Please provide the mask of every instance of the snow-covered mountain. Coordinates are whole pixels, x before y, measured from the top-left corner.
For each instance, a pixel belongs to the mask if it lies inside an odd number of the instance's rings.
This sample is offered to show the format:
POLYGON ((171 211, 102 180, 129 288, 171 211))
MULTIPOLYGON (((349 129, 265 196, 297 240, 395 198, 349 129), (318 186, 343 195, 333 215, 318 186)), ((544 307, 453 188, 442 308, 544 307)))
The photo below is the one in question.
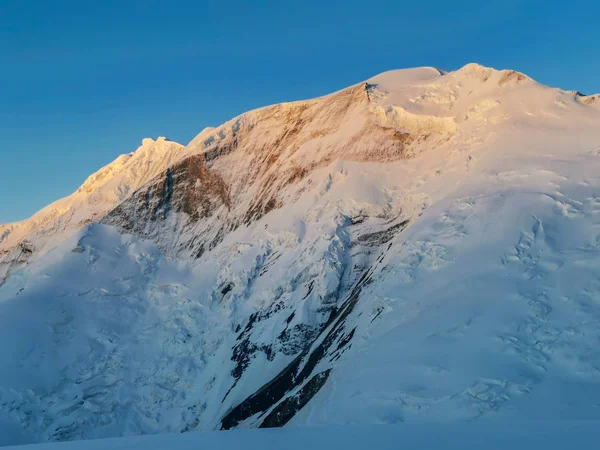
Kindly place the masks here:
POLYGON ((357 85, 317 99, 270 106, 243 114, 219 127, 205 129, 186 147, 164 140, 144 140, 142 147, 93 174, 76 193, 47 207, 25 222, 0 226, 0 263, 6 280, 0 288, 0 340, 8 343, 0 360, 0 429, 6 443, 116 436, 131 434, 309 424, 372 423, 528 419, 600 419, 600 284, 600 104, 597 97, 543 86, 523 74, 470 64, 455 72, 424 68, 387 72, 357 85))

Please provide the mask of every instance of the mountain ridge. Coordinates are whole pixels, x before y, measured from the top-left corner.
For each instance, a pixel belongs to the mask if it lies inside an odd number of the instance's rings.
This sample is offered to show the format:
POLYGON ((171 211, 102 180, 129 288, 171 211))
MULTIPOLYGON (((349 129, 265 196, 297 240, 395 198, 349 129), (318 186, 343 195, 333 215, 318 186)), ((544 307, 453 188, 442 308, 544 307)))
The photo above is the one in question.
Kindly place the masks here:
MULTIPOLYGON (((205 135, 209 135, 216 130, 248 114, 254 113, 263 109, 283 105, 289 105, 317 100, 357 86, 367 84, 372 80, 382 76, 415 71, 434 70, 438 76, 442 76, 453 73, 469 73, 473 74, 477 73, 481 74, 485 77, 492 73, 500 73, 505 77, 514 74, 518 77, 522 77, 533 82, 534 80, 522 73, 509 69, 497 69, 481 65, 477 63, 468 63, 455 71, 448 71, 430 66, 426 66, 410 69, 393 69, 381 73, 364 81, 325 95, 305 100, 297 100, 269 105, 260 107, 244 112, 221 125, 217 127, 206 127, 186 145, 176 143, 163 136, 155 138, 147 137, 142 139, 142 146, 135 151, 117 156, 114 160, 87 178, 89 178, 95 175, 100 171, 107 168, 123 159, 131 156, 143 147, 145 142, 171 142, 186 147, 193 146, 194 141, 199 140, 203 142, 207 139, 202 139, 205 135)), ((575 91, 563 91, 566 92, 572 92, 583 99, 586 104, 594 104, 595 100, 600 94, 595 94, 585 95, 575 91)), ((0 227, 11 227, 30 220, 46 208, 42 209, 29 218, 17 221, 0 224, 0 227)), ((85 186, 88 181, 87 179, 75 192, 76 193, 85 186)), ((562 89, 539 84, 541 86, 562 91, 562 89)))
MULTIPOLYGON (((365 93, 369 107, 366 114, 375 118, 371 122, 388 129, 391 135, 376 139, 377 130, 372 127, 362 130, 374 143, 359 143, 363 154, 368 146, 379 148, 394 140, 406 148, 410 133, 429 140, 432 132, 453 134, 470 119, 474 122, 501 122, 512 116, 518 117, 523 114, 514 108, 499 112, 503 107, 498 100, 487 99, 492 91, 509 92, 524 82, 530 82, 539 88, 539 99, 546 97, 558 104, 567 105, 566 99, 556 100, 552 98, 574 96, 576 102, 596 108, 595 96, 580 96, 559 89, 546 87, 515 71, 493 69, 471 62, 453 73, 430 67, 394 70, 382 73, 365 81, 320 97, 266 106, 243 113, 215 128, 207 127, 185 146, 159 136, 156 141, 151 138, 144 138, 140 147, 134 152, 120 156, 93 174, 72 194, 49 205, 24 221, 0 225, 0 280, 5 280, 12 268, 20 267, 59 243, 70 233, 95 220, 99 220, 135 192, 173 164, 199 153, 207 153, 208 159, 224 151, 217 148, 237 145, 235 134, 241 129, 249 129, 273 116, 282 127, 281 116, 287 114, 293 120, 299 120, 301 113, 293 112, 351 92, 355 92, 354 103, 365 93), (411 86, 420 93, 414 98, 406 98, 406 89, 411 86), (480 92, 481 102, 469 99, 474 92, 480 92), (470 91, 465 98, 463 85, 468 85, 470 91), (122 170, 129 170, 129 174, 119 175, 122 170), (107 180, 107 186, 97 182, 107 180), (110 186, 111 178, 116 186, 110 186), (119 176, 126 177, 119 182, 119 176), (167 158, 158 157, 163 153, 167 158)), ((330 132, 321 128, 303 139, 316 141, 330 132)), ((294 163, 290 176, 295 179, 308 169, 294 163)), ((534 103, 526 114, 531 115, 542 106, 538 100, 528 103, 534 103)), ((259 211, 273 207, 277 201, 273 199, 270 206, 256 205, 259 211)), ((441 144, 440 138, 429 145, 429 149, 441 144)), ((350 125, 356 127, 365 127, 358 122, 350 125)), ((410 157, 410 151, 404 150, 404 157, 410 157)), ((474 132, 466 126, 465 134, 474 132)), ((392 154, 390 161, 399 157, 392 154)))

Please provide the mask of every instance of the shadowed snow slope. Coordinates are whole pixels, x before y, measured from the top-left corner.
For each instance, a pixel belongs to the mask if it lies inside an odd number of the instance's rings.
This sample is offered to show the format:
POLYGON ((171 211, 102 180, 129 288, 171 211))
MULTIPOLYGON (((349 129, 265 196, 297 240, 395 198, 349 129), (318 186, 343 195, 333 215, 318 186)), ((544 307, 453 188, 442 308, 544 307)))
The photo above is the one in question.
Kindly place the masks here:
POLYGON ((0 444, 199 430, 333 424, 472 421, 507 423, 527 419, 600 419, 600 264, 600 109, 579 94, 543 86, 515 71, 499 71, 471 64, 453 73, 426 68, 387 72, 362 83, 321 98, 266 107, 242 115, 216 128, 206 128, 186 148, 162 139, 151 141, 93 175, 75 194, 48 207, 28 221, 0 227, 0 261, 9 272, 0 290, 0 341, 7 342, 0 363, 0 444))
MULTIPOLYGON (((529 450, 533 449, 560 450, 567 448, 594 448, 600 434, 594 422, 556 422, 534 423, 528 422, 501 426, 463 425, 444 426, 440 425, 417 426, 413 425, 363 426, 298 428, 292 429, 248 430, 225 432, 214 432, 143 436, 59 443, 42 444, 27 448, 33 450, 104 450, 108 448, 122 450, 191 450, 206 449, 237 450, 241 448, 249 450, 303 450, 307 448, 318 450, 341 448, 348 450, 363 450, 367 448, 382 450, 401 448, 411 450, 478 450, 490 448, 497 450, 529 450)), ((14 450, 24 447, 9 447, 14 450)))

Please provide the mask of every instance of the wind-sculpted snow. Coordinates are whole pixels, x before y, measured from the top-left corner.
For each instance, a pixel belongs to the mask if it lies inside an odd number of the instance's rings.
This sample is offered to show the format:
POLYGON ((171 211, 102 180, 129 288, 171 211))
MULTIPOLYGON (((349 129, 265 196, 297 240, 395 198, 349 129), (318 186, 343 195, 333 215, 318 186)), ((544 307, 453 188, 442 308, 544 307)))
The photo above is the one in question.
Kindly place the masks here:
POLYGON ((53 207, 40 215, 45 219, 1 227, 2 262, 12 271, 0 289, 0 339, 6 343, 0 368, 0 444, 199 430, 325 424, 599 418, 600 368, 599 244, 600 240, 600 111, 579 94, 542 86, 522 74, 470 65, 450 74, 429 68, 389 72, 323 98, 268 107, 246 113, 219 127, 206 129, 185 148, 165 141, 145 141, 143 148, 93 175, 62 209, 53 207), (122 184, 146 163, 153 168, 122 184))

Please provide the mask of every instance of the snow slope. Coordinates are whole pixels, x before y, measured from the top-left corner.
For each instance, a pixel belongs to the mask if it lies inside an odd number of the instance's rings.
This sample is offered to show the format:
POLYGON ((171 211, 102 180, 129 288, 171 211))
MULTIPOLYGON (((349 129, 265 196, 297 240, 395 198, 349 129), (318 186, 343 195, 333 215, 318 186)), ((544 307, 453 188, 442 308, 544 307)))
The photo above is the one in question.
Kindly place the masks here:
MULTIPOLYGON (((287 449, 291 450, 343 448, 349 450, 371 448, 381 450, 403 448, 413 450, 427 449, 436 450, 478 450, 489 448, 496 450, 528 450, 532 449, 561 450, 568 448, 594 448, 600 434, 594 422, 528 422, 501 426, 463 425, 429 425, 425 426, 411 425, 360 425, 341 427, 334 426, 290 429, 248 430, 128 437, 123 438, 44 444, 27 447, 32 450, 103 450, 108 448, 117 450, 137 450, 174 449, 187 450, 208 449, 237 450, 241 448, 252 450, 287 449)), ((7 447, 6 449, 21 449, 24 447, 7 447)))
POLYGON ((266 107, 245 114, 217 128, 205 130, 185 148, 170 143, 154 167, 155 157, 141 158, 156 169, 107 172, 84 198, 87 206, 98 191, 114 193, 117 185, 135 186, 78 220, 58 219, 61 240, 45 228, 30 227, 44 250, 36 253, 0 287, 0 340, 11 343, 0 360, 0 426, 5 444, 197 430, 327 424, 450 422, 513 422, 528 419, 600 420, 600 303, 598 257, 600 238, 600 111, 588 96, 543 86, 515 71, 499 71, 471 64, 453 73, 426 68, 387 72, 355 86, 318 99, 266 107))

